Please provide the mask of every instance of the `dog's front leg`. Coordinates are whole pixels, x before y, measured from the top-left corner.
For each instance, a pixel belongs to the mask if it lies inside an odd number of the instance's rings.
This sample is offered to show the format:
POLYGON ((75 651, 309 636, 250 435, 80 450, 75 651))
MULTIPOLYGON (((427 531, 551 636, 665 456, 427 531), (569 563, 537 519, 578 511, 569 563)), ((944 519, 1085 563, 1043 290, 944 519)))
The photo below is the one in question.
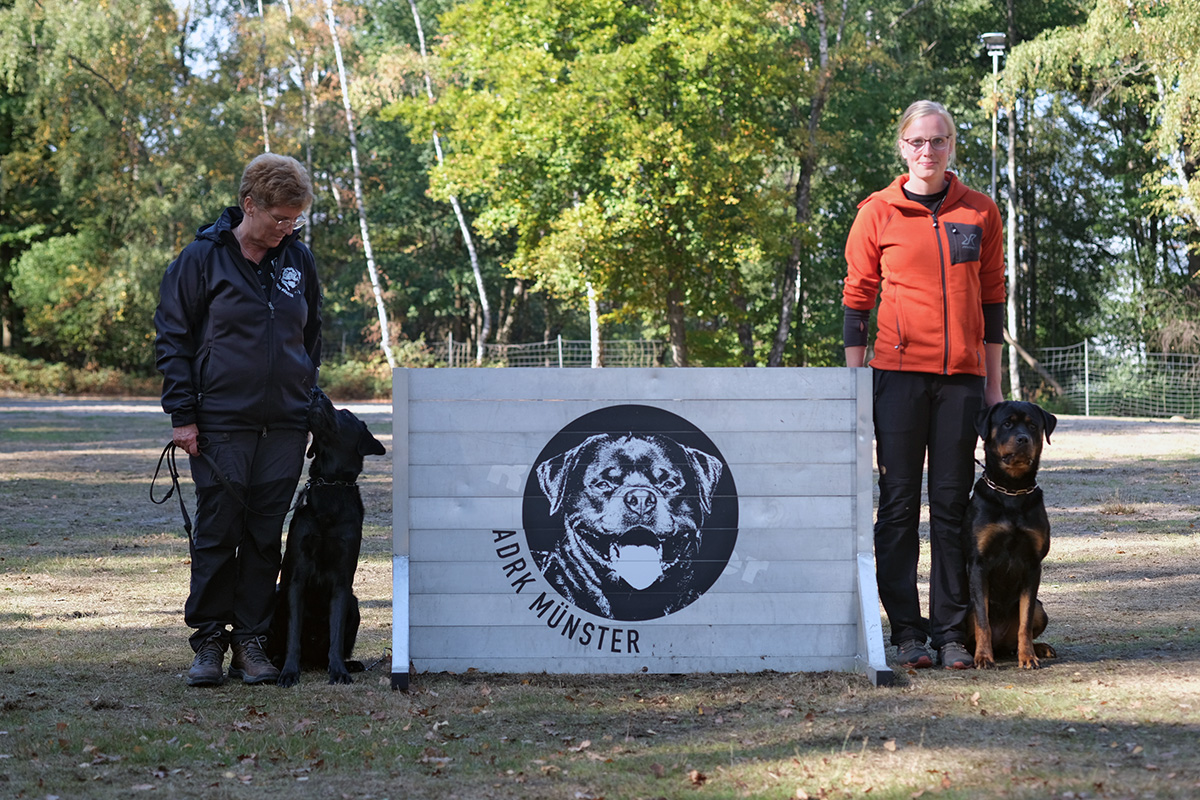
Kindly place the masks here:
POLYGON ((304 610, 304 595, 302 583, 294 579, 288 585, 286 596, 289 611, 286 638, 286 648, 285 661, 276 684, 281 687, 291 687, 299 683, 302 625, 304 610))
POLYGON ((995 666, 992 632, 988 608, 988 588, 981 564, 976 560, 969 566, 969 585, 972 605, 975 643, 974 662, 976 669, 987 669, 995 666))
POLYGON ((344 640, 346 627, 345 622, 351 596, 350 586, 337 586, 331 593, 329 616, 330 629, 329 634, 328 671, 330 684, 349 684, 353 682, 345 664, 344 640))
POLYGON ((1018 658, 1019 666, 1024 669, 1032 669, 1039 668, 1040 664, 1033 642, 1034 635, 1033 630, 1037 602, 1036 597, 1040 581, 1040 566, 1032 571, 1030 583, 1021 591, 1019 606, 1018 639, 1018 658))

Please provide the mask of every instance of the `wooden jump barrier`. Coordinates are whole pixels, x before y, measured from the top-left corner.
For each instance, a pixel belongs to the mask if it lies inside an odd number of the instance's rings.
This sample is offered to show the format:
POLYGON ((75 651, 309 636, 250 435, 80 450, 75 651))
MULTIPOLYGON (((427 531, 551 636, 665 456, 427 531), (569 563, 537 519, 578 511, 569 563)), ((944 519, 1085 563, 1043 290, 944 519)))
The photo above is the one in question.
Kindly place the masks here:
POLYGON ((867 369, 798 369, 398 369, 394 371, 393 689, 408 689, 410 670, 466 672, 634 673, 860 671, 878 686, 893 682, 885 662, 872 550, 872 383, 867 369))

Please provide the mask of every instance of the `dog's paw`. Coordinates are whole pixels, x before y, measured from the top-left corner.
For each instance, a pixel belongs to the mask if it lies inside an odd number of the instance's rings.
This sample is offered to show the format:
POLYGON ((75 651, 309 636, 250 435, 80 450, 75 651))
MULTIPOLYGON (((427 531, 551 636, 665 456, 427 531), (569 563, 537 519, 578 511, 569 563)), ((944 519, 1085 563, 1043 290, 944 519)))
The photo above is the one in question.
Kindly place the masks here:
POLYGON ((1018 655, 1018 661, 1020 669, 1037 669, 1040 665, 1038 657, 1032 653, 1023 653, 1018 655))
POLYGON ((976 653, 974 657, 974 667, 978 670, 995 668, 996 664, 993 656, 989 654, 984 654, 976 653))
POLYGON ((284 670, 280 674, 276 682, 277 686, 285 688, 289 688, 298 684, 299 682, 299 672, 284 670))
POLYGON ((1039 659, 1049 659, 1056 658, 1057 654, 1054 648, 1050 645, 1046 643, 1034 643, 1034 652, 1039 659))
POLYGON ((329 685, 346 684, 352 684, 353 680, 349 673, 344 671, 338 672, 331 670, 329 677, 329 685))

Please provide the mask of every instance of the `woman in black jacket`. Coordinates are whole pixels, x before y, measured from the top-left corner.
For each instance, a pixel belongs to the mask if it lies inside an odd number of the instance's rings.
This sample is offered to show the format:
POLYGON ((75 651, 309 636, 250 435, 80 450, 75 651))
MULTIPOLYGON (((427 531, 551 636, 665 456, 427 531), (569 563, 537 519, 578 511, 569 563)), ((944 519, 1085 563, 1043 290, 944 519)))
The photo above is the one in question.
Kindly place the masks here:
POLYGON ((184 613, 195 658, 188 675, 189 686, 216 685, 222 683, 224 654, 232 643, 233 653, 228 675, 248 683, 274 682, 279 673, 264 653, 280 560, 283 522, 303 467, 308 405, 320 360, 320 289, 312 253, 297 236, 313 197, 310 177, 296 159, 268 153, 255 158, 244 170, 237 207, 227 208, 215 223, 205 226, 165 271, 155 316, 157 367, 164 376, 162 406, 171 417, 175 444, 188 453, 197 495, 196 521, 191 554, 191 587, 184 613))

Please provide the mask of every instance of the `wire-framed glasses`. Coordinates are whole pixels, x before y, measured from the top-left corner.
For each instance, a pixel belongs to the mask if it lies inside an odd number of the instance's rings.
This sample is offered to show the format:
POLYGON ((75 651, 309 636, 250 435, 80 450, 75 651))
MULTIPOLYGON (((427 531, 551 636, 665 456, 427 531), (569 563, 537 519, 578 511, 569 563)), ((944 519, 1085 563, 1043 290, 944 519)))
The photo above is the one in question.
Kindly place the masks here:
POLYGON ((276 222, 276 227, 280 229, 294 231, 300 229, 306 224, 307 220, 305 215, 301 214, 294 218, 282 217, 278 217, 269 211, 265 211, 276 222))

